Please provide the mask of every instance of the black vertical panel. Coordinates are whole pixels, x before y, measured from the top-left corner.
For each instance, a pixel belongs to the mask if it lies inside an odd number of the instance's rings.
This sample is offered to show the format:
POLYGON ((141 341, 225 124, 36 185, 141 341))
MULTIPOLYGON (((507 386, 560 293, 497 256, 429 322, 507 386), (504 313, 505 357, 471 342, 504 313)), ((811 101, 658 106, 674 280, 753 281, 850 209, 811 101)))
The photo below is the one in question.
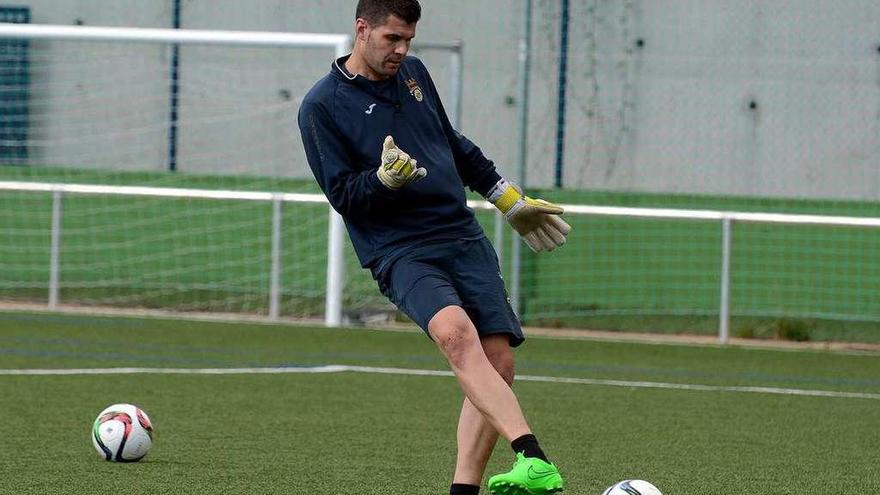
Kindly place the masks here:
MULTIPOLYGON (((29 55, 29 42, 24 40, 0 38, 0 165, 15 165, 27 163, 28 153, 27 143, 29 122, 29 90, 30 78, 29 55)), ((31 23, 30 9, 26 7, 0 7, 0 22, 11 23, 31 23)))
MULTIPOLYGON (((180 49, 179 44, 175 43, 172 47, 170 101, 170 106, 169 119, 170 123, 169 134, 169 146, 168 169, 173 172, 177 171, 178 120, 179 116, 178 112, 179 108, 179 69, 180 49)), ((174 0, 173 11, 173 29, 181 29, 181 4, 180 0, 174 0)))

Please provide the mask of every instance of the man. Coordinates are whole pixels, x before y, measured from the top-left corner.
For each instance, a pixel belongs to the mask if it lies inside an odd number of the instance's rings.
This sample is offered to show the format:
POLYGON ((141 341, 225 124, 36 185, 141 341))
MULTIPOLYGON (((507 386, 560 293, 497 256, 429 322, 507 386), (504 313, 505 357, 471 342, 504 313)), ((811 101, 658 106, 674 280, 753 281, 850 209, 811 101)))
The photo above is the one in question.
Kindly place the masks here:
POLYGON ((509 304, 495 253, 466 202, 465 185, 484 196, 499 208, 533 251, 551 250, 563 244, 570 227, 558 217, 563 209, 550 203, 525 197, 520 190, 500 177, 492 163, 477 146, 452 128, 425 65, 407 54, 421 11, 418 0, 360 0, 356 9, 355 42, 352 53, 333 62, 330 73, 315 84, 301 104, 298 120, 309 165, 332 206, 343 216, 361 265, 370 269, 382 292, 426 332, 448 361, 465 394, 457 431, 458 456, 450 494, 477 494, 488 459, 499 434, 509 441, 517 457, 512 471, 491 477, 488 491, 498 494, 541 494, 561 491, 564 483, 555 465, 549 462, 527 424, 511 386, 514 374, 513 348, 524 340, 521 327, 509 304))

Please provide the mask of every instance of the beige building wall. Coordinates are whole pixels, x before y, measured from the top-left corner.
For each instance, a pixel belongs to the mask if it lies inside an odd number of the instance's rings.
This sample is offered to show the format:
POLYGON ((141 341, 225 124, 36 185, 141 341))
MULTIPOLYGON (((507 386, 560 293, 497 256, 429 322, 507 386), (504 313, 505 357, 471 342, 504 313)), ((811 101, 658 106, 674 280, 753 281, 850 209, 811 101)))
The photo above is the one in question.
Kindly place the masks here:
MULTIPOLYGON (((776 2, 748 1, 601 2, 571 1, 563 186, 588 189, 854 199, 877 199, 880 189, 880 3, 870 0, 776 2)), ((34 161, 41 164, 133 170, 164 170, 167 166, 170 49, 163 46, 33 43, 34 161)), ((186 47, 181 48, 179 168, 184 173, 308 176, 295 123, 297 101, 313 82, 329 70, 332 51, 186 47)), ((507 176, 517 175, 517 61, 522 1, 425 0, 416 42, 464 41, 463 131, 483 148, 507 176)), ((293 1, 183 0, 182 15, 184 28, 351 33, 355 0, 293 1)), ((534 9, 527 184, 552 186, 557 150, 557 75, 559 55, 559 2, 535 0, 534 9)), ((170 27, 172 1, 68 0, 28 0, 35 23, 154 27, 170 27)), ((449 92, 449 60, 446 53, 422 52, 442 93, 449 92)))

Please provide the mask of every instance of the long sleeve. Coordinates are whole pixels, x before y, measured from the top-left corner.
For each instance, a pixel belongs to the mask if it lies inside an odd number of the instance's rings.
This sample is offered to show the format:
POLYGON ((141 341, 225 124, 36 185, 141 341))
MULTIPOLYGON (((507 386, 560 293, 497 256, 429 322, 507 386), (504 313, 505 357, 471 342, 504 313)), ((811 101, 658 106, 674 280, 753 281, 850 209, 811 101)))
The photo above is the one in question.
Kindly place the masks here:
POLYGON ((466 185, 485 194, 498 180, 492 180, 494 167, 471 142, 456 139, 456 152, 450 144, 450 137, 456 137, 445 114, 437 109, 435 91, 426 78, 427 72, 417 59, 406 56, 395 78, 372 82, 360 76, 352 76, 344 70, 345 57, 334 61, 329 74, 317 82, 303 99, 297 116, 307 161, 318 184, 334 209, 343 216, 351 240, 362 266, 371 267, 394 258, 406 249, 419 243, 461 239, 474 239, 484 235, 483 229, 467 205, 466 185), (377 175, 383 141, 390 134, 402 150, 415 157, 428 172, 423 179, 393 191, 381 183, 377 175))
POLYGON ((335 210, 345 217, 355 218, 389 205, 395 197, 395 193, 381 184, 373 167, 358 167, 354 160, 348 153, 346 144, 327 110, 321 105, 313 103, 304 103, 298 114, 298 121, 308 162, 319 185, 335 210))

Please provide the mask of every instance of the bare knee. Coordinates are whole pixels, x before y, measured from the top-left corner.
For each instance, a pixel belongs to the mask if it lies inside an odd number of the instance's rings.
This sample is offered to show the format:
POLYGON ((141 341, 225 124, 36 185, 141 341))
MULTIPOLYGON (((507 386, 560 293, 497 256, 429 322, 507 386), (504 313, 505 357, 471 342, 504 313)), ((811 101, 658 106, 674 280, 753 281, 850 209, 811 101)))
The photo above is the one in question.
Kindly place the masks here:
POLYGON ((452 366, 456 368, 463 367, 469 354, 480 345, 476 330, 461 308, 447 307, 440 311, 429 323, 429 331, 431 336, 452 366))
POLYGON ((496 370, 509 385, 513 385, 515 373, 515 364, 513 352, 509 345, 509 338, 505 335, 500 334, 487 336, 482 339, 482 344, 488 359, 496 370))

